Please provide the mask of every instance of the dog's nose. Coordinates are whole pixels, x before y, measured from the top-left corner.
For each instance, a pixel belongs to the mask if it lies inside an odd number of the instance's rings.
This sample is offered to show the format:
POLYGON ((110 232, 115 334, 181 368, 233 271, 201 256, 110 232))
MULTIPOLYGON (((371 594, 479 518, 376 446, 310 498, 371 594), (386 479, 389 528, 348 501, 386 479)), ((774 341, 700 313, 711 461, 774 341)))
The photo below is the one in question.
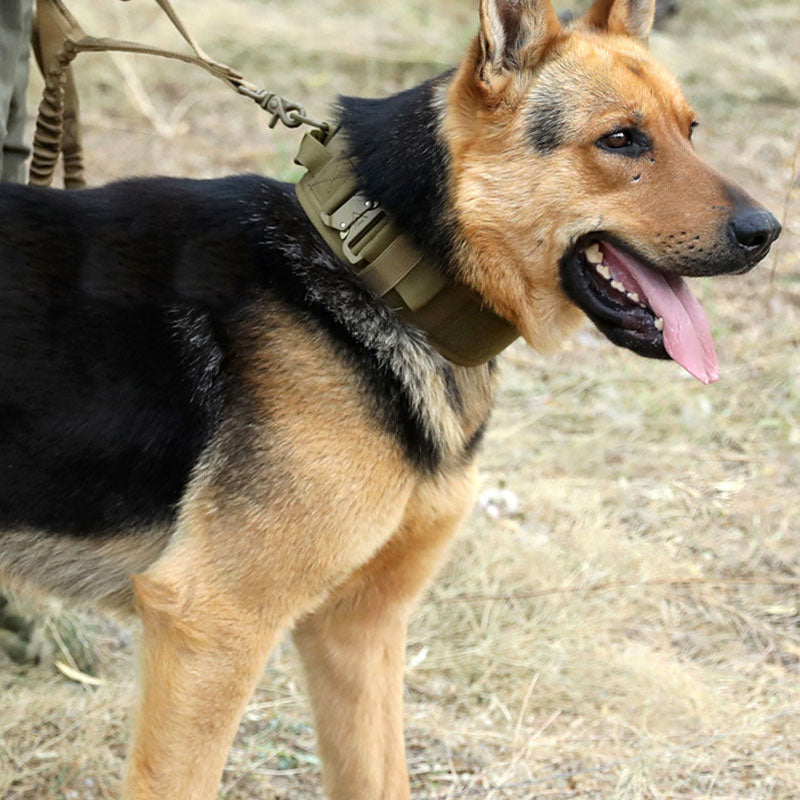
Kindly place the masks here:
POLYGON ((763 209, 748 209, 737 214, 730 222, 730 228, 733 238, 738 246, 746 251, 749 259, 756 260, 764 256, 773 242, 777 239, 781 232, 782 228, 778 220, 770 212, 763 209))

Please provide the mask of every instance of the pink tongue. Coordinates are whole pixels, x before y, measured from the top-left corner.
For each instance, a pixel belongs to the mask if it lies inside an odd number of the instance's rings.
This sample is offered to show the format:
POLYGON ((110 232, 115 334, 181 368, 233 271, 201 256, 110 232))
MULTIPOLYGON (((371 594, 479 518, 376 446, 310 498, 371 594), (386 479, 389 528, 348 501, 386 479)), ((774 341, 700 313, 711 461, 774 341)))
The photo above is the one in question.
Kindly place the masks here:
POLYGON ((707 385, 719 380, 719 368, 708 320, 704 310, 680 276, 663 274, 640 263, 604 241, 601 245, 606 263, 628 291, 638 291, 627 284, 632 281, 655 314, 664 319, 664 346, 671 358, 680 364, 691 374, 707 385))

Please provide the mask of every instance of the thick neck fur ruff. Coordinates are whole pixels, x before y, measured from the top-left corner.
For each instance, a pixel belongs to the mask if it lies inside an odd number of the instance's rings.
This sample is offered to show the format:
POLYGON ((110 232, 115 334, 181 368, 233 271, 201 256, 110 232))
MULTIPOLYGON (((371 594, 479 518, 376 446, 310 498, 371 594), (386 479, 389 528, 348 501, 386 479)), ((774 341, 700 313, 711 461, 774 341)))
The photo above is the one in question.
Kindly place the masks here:
MULTIPOLYGON (((424 474, 472 456, 486 419, 464 424, 465 414, 475 417, 475 395, 485 419, 492 386, 491 368, 454 368, 429 346, 420 332, 404 324, 331 254, 300 210, 292 187, 254 175, 206 181, 161 178, 132 180, 74 193, 5 185, 0 192, 0 251, 3 313, 0 317, 0 463, 7 465, 0 507, 0 530, 32 529, 83 536, 171 523, 192 471, 216 433, 225 406, 244 397, 240 362, 276 309, 286 310, 310 330, 333 341, 378 424, 395 438, 408 460, 424 474)), ((443 191, 446 160, 435 131, 435 83, 383 101, 342 100, 341 117, 365 190, 385 205, 423 248, 446 257, 451 240, 443 191), (403 158, 396 147, 401 135, 410 152, 403 158), (408 185, 394 198, 402 169, 408 185)))

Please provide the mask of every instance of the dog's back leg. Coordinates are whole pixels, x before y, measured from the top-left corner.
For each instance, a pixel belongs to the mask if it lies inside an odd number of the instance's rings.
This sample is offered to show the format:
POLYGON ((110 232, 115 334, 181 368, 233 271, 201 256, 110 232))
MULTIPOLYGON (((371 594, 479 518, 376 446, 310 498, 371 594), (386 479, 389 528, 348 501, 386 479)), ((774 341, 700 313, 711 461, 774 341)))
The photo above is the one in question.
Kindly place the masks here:
POLYGON ((331 800, 407 800, 410 796, 403 735, 402 700, 407 620, 413 604, 438 567, 454 530, 470 507, 474 474, 470 471, 452 479, 440 479, 435 490, 422 490, 411 506, 402 526, 380 552, 332 595, 321 608, 298 622, 294 635, 306 672, 315 715, 318 743, 322 755, 325 787, 331 800))

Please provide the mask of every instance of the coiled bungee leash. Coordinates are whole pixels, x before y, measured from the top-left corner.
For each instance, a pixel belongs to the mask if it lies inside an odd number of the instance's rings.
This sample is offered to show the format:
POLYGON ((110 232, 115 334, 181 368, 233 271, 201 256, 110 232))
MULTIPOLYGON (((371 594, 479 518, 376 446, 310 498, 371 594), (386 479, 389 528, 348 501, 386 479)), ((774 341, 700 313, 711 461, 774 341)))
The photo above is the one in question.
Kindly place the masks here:
POLYGON ((240 94, 250 98, 271 115, 270 127, 274 128, 278 121, 291 128, 307 125, 323 131, 329 128, 328 123, 309 118, 302 106, 245 80, 239 72, 207 55, 194 39, 168 0, 155 0, 191 48, 194 55, 165 50, 135 42, 88 35, 61 0, 37 0, 34 50, 46 84, 37 117, 29 179, 31 185, 50 186, 60 154, 64 159, 65 186, 70 189, 85 186, 77 96, 70 64, 80 52, 123 52, 162 57, 200 66, 240 94))
POLYGON ((280 122, 291 129, 305 124, 313 129, 304 136, 295 162, 308 170, 295 187, 301 206, 332 251, 359 276, 366 286, 392 308, 399 317, 425 331, 431 344, 446 358, 457 365, 476 366, 490 361, 519 336, 515 328, 488 308, 480 296, 466 286, 453 280, 440 265, 419 251, 378 204, 361 194, 345 145, 331 124, 308 117, 303 106, 245 80, 239 72, 207 55, 193 38, 168 0, 156 0, 195 55, 179 53, 132 42, 88 35, 61 0, 37 0, 37 19, 34 48, 46 82, 36 124, 29 184, 49 187, 59 158, 63 156, 65 188, 79 188, 85 185, 77 96, 70 65, 79 53, 116 51, 164 57, 200 66, 241 95, 251 98, 271 116, 270 129, 280 122))

